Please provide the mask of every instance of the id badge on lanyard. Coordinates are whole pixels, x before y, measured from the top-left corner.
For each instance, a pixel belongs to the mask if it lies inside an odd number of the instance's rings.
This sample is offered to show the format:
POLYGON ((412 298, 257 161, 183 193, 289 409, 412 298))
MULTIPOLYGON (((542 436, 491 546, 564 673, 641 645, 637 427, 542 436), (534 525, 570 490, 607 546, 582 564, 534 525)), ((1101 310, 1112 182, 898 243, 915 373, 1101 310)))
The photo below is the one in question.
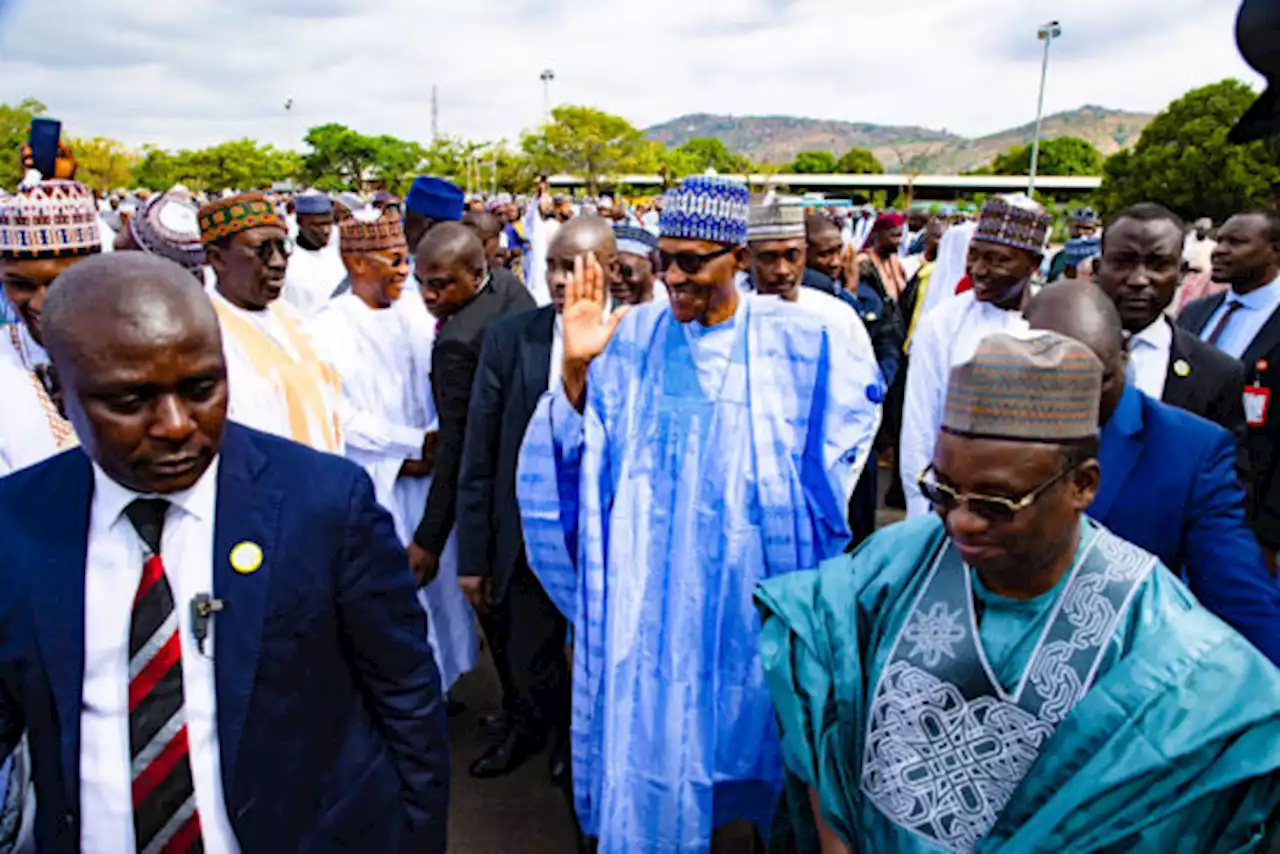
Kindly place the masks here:
POLYGON ((1255 372, 1254 383, 1245 387, 1243 401, 1247 424, 1251 428, 1260 428, 1265 426, 1269 408, 1271 389, 1261 386, 1261 375, 1268 370, 1268 363, 1264 360, 1259 360, 1255 366, 1255 372))

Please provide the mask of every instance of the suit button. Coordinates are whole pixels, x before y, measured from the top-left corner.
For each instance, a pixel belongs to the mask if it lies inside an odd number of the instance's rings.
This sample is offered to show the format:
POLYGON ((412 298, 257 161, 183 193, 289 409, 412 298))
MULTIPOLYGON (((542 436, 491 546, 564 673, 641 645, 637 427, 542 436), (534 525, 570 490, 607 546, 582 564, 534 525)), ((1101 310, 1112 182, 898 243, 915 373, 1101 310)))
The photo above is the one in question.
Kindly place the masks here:
POLYGON ((62 823, 68 827, 72 827, 76 824, 76 819, 73 813, 67 810, 62 817, 62 823))

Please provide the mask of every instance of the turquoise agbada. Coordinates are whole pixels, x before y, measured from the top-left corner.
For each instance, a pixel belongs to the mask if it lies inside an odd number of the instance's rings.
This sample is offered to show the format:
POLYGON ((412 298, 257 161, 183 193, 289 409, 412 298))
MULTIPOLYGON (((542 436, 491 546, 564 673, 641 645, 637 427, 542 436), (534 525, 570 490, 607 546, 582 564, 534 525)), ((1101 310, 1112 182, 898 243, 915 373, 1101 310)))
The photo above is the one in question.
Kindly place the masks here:
MULTIPOLYGON (((762 613, 761 654, 765 676, 777 710, 787 775, 787 808, 796 852, 820 851, 807 790, 817 790, 824 822, 855 852, 978 852, 982 854, 1068 854, 1099 851, 1203 854, 1262 851, 1276 840, 1272 816, 1280 802, 1280 671, 1235 632, 1199 605, 1184 585, 1154 559, 1086 519, 1071 578, 1037 599, 1014 601, 989 592, 968 567, 954 566, 968 614, 948 613, 947 602, 923 608, 938 593, 948 541, 938 518, 928 516, 883 529, 853 554, 826 561, 819 569, 765 580, 755 597, 762 613), (936 675, 954 666, 972 695, 974 670, 962 672, 964 629, 977 625, 981 680, 1002 697, 1044 674, 1047 642, 1063 625, 1086 635, 1085 625, 1106 626, 1077 700, 1062 707, 1066 717, 1029 716, 1045 735, 1020 768, 1017 761, 983 768, 946 724, 902 731, 931 734, 912 743, 869 739, 869 718, 875 714, 878 728, 911 717, 910 705, 878 703, 904 662, 930 662, 936 675), (883 772, 895 761, 925 775, 912 762, 923 743, 935 772, 924 812, 961 815, 976 808, 965 793, 1000 791, 1001 773, 1009 776, 994 823, 973 841, 943 844, 922 824, 913 824, 919 791, 883 772), (1097 580, 1133 575, 1109 622, 1104 607, 1079 608, 1089 565, 1097 580), (961 780, 949 805, 939 796, 950 780, 961 780), (1133 569, 1134 554, 1148 558, 1141 569, 1133 569)), ((915 671, 929 690, 908 699, 933 701, 941 684, 915 671)))

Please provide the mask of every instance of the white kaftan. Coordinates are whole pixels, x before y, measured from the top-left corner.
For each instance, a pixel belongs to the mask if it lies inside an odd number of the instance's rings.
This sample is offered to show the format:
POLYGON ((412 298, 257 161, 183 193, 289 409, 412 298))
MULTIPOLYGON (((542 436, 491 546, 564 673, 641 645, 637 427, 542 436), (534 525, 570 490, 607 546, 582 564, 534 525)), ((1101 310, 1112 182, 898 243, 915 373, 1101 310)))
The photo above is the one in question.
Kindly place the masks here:
POLYGON ((320 251, 310 251, 298 245, 289 259, 285 282, 281 297, 303 320, 311 318, 326 305, 347 274, 339 252, 338 242, 336 236, 320 251))
POLYGON ((527 257, 525 282, 539 307, 550 304, 552 300, 546 280, 546 262, 549 248, 561 225, 560 221, 554 217, 544 219, 541 215, 536 200, 530 204, 525 220, 526 232, 530 245, 530 250, 527 257))
MULTIPOLYGON (((4 414, 0 421, 0 476, 40 462, 77 444, 76 436, 70 424, 61 416, 32 368, 36 363, 32 350, 23 347, 25 327, 20 324, 9 324, 0 331, 0 398, 4 403, 4 414)), ((34 352, 44 355, 37 345, 34 352)))
POLYGON ((921 318, 912 341, 911 358, 907 376, 900 449, 900 468, 909 517, 930 513, 930 504, 920 493, 916 480, 931 461, 938 433, 941 427, 950 372, 953 367, 972 358, 982 338, 995 333, 1025 330, 1029 327, 1020 311, 1002 309, 990 303, 976 301, 973 291, 949 298, 921 318))
MULTIPOLYGON (((403 461, 420 459, 425 435, 434 428, 434 414, 425 409, 416 384, 414 331, 404 312, 395 307, 375 311, 354 294, 346 293, 328 302, 307 327, 323 358, 341 377, 344 456, 362 466, 373 480, 377 500, 392 514, 401 543, 408 545, 423 512, 432 479, 399 477, 403 461)), ((476 663, 478 648, 474 616, 457 583, 457 545, 452 535, 441 557, 439 576, 419 592, 419 600, 428 613, 429 640, 446 690, 476 663)))

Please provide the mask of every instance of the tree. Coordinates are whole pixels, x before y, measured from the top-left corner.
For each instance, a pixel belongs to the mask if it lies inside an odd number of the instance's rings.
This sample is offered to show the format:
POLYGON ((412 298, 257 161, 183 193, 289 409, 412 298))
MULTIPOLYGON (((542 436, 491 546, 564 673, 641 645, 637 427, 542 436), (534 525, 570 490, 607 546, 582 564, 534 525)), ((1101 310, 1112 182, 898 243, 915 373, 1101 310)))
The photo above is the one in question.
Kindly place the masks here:
POLYGON ((20 157, 21 148, 27 141, 32 118, 45 112, 47 108, 40 102, 32 98, 26 98, 16 105, 0 104, 0 189, 13 190, 20 183, 25 171, 21 166, 20 157))
POLYGON ((1185 218, 1211 217, 1219 222, 1239 211, 1280 204, 1280 145, 1257 142, 1237 147, 1226 142, 1227 133, 1257 96, 1245 83, 1231 79, 1193 90, 1173 102, 1146 127, 1135 147, 1112 155, 1104 164, 1103 183, 1095 199, 1106 215, 1143 201, 1155 201, 1168 207, 1185 218))
MULTIPOLYGON (((1103 155, 1095 146, 1083 139, 1068 136, 1042 140, 1037 161, 1037 173, 1041 175, 1064 176, 1094 176, 1102 173, 1103 155)), ((1029 175, 1032 146, 1013 146, 1009 151, 994 158, 991 165, 989 174, 1002 175, 1029 175)))
POLYGON ((799 174, 829 174, 837 171, 837 162, 835 156, 829 151, 805 151, 798 154, 791 167, 792 172, 799 174))
POLYGON ((885 170, 882 164, 869 149, 855 147, 848 150, 836 163, 835 171, 845 174, 883 174, 885 170))
POLYGON ((101 193, 115 189, 131 187, 134 183, 133 169, 139 162, 139 156, 118 141, 102 137, 95 137, 91 139, 70 139, 67 144, 75 155, 77 164, 76 179, 101 193))
POLYGON ((179 162, 174 154, 152 145, 145 145, 142 150, 141 155, 133 170, 133 181, 136 186, 158 192, 162 192, 178 183, 179 162))
POLYGON ((305 179, 313 186, 326 191, 347 190, 357 187, 365 171, 373 162, 377 153, 374 140, 338 123, 330 123, 309 129, 304 139, 312 150, 303 159, 305 179))
POLYGON ((746 173, 750 168, 750 162, 744 157, 732 154, 727 148, 722 140, 712 137, 692 138, 674 151, 682 168, 682 174, 697 174, 712 169, 719 173, 746 173))
POLYGON ((659 150, 625 119, 589 107, 561 106, 552 111, 552 121, 521 137, 521 148, 540 173, 565 173, 585 177, 590 193, 596 193, 600 176, 639 171, 647 165, 651 173, 660 167, 659 150))

